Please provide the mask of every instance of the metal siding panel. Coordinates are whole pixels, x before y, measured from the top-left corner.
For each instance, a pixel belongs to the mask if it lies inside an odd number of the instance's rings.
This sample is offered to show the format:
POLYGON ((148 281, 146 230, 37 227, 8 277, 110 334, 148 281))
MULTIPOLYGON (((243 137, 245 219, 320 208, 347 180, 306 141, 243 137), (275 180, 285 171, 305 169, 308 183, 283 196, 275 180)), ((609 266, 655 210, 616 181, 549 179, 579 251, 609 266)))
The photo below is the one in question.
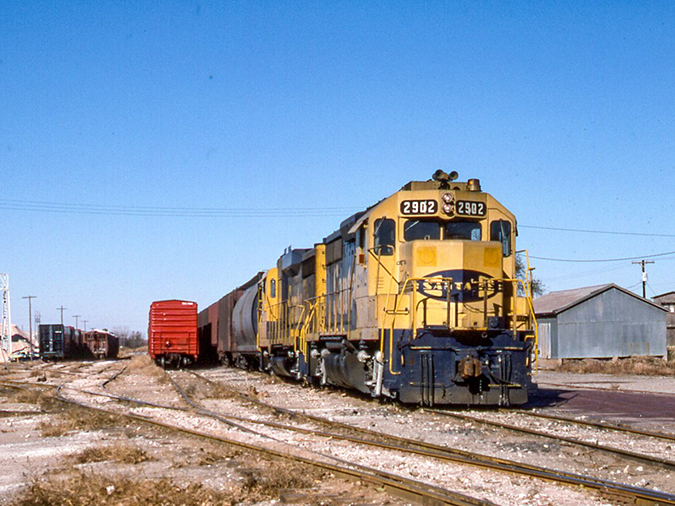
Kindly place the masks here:
POLYGON ((539 358, 549 359, 552 358, 552 328, 555 321, 552 319, 546 319, 538 321, 538 342, 539 358))

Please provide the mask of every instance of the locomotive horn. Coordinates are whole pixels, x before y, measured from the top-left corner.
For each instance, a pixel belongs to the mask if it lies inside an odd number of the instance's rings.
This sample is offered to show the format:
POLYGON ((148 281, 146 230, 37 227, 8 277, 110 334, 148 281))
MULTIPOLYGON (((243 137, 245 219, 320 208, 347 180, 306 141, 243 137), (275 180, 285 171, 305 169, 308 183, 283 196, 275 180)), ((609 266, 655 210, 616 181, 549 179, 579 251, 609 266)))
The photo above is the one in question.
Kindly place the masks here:
POLYGON ((450 172, 449 174, 445 172, 441 169, 437 169, 433 174, 432 179, 439 182, 444 183, 450 182, 455 180, 459 177, 458 172, 454 171, 450 172))

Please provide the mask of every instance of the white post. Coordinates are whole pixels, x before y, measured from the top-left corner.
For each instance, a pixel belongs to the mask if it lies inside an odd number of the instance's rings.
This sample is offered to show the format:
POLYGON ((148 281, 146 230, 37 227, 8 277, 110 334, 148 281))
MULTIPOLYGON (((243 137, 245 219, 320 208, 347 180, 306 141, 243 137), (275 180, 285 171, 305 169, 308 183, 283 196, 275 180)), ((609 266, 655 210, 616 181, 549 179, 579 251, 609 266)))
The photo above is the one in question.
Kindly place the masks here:
POLYGON ((2 320, 0 330, 1 342, 0 340, 2 350, 9 356, 12 352, 11 329, 10 297, 9 288, 8 274, 0 274, 0 289, 2 292, 2 320))

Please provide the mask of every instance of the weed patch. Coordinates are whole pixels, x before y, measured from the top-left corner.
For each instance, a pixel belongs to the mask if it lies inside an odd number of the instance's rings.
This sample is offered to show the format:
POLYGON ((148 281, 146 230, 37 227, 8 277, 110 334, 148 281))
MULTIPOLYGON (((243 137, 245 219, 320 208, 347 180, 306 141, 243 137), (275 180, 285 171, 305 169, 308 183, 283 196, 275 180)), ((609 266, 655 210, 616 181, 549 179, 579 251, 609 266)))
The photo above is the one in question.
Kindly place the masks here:
POLYGON ((123 425, 123 419, 116 415, 104 413, 89 411, 76 406, 69 406, 56 416, 49 422, 42 422, 39 427, 43 437, 59 437, 71 431, 89 431, 113 427, 117 427, 123 425))
POLYGON ((675 363, 670 363, 658 358, 644 357, 628 357, 630 358, 598 359, 568 359, 563 361, 561 365, 555 369, 560 372, 585 373, 613 374, 620 375, 667 376, 675 376, 675 363))
POLYGON ((225 504, 234 504, 227 492, 220 492, 208 489, 199 484, 191 484, 186 486, 178 485, 166 478, 137 480, 127 476, 112 477, 82 472, 70 478, 53 477, 35 480, 16 502, 16 506, 48 506, 59 504, 72 506, 107 505, 120 505, 151 504, 167 506, 207 506, 225 504))
POLYGON ((99 446, 88 448, 72 457, 75 463, 80 464, 109 461, 130 464, 138 464, 150 460, 150 458, 144 450, 134 445, 126 443, 114 444, 116 445, 99 446))
POLYGON ((167 384, 169 382, 163 370, 155 364, 155 363, 149 355, 143 354, 145 355, 137 355, 133 357, 127 367, 127 371, 141 376, 153 378, 160 383, 167 384))

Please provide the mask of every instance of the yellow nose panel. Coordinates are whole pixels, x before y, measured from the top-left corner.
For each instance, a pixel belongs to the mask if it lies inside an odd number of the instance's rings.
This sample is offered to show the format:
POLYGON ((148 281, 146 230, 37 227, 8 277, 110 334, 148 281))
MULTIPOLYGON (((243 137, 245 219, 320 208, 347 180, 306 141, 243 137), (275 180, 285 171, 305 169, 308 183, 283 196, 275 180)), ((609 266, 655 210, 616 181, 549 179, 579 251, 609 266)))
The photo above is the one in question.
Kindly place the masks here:
POLYGON ((499 267, 501 258, 501 252, 500 248, 486 248, 484 251, 484 265, 487 267, 499 267))
POLYGON ((417 249, 416 262, 416 267, 422 267, 426 266, 435 267, 437 264, 437 248, 434 246, 428 246, 426 247, 420 247, 417 249))

